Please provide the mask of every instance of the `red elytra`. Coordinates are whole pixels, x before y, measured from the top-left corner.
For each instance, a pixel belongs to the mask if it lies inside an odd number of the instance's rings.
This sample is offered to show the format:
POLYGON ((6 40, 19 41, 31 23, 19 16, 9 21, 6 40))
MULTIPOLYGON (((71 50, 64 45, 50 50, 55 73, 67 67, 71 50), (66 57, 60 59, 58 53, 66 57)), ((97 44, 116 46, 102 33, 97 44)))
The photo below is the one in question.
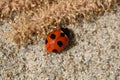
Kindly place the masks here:
POLYGON ((54 52, 58 52, 59 53, 60 52, 68 45, 69 41, 69 30, 66 28, 61 28, 56 30, 55 30, 51 32, 47 35, 47 37, 45 41, 45 45, 46 49, 49 53, 54 52))

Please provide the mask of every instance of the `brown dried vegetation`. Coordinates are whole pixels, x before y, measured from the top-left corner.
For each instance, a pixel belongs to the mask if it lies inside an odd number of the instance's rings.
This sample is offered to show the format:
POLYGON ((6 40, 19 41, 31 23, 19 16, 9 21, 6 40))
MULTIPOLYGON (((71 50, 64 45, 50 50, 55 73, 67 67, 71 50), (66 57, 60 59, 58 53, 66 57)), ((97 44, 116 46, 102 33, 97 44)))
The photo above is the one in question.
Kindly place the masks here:
POLYGON ((13 29, 10 36, 13 41, 14 41, 19 45, 31 42, 36 42, 44 35, 48 32, 49 29, 53 29, 59 27, 64 26, 75 23, 76 22, 82 21, 82 19, 89 19, 92 17, 103 14, 106 11, 111 11, 114 4, 118 2, 117 0, 1 0, 0 3, 0 16, 1 20, 5 20, 9 21, 13 25, 13 29))

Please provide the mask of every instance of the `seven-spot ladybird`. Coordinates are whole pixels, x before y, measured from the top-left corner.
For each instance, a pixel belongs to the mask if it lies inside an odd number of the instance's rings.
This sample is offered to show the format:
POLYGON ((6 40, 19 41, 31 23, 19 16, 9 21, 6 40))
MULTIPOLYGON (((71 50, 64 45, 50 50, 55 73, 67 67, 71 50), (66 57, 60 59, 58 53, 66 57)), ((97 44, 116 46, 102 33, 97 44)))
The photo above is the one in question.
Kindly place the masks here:
POLYGON ((51 32, 47 35, 47 37, 45 41, 45 45, 46 49, 49 53, 52 52, 53 52, 57 53, 58 51, 58 53, 62 51, 69 43, 70 31, 68 28, 62 28, 55 30, 51 32))

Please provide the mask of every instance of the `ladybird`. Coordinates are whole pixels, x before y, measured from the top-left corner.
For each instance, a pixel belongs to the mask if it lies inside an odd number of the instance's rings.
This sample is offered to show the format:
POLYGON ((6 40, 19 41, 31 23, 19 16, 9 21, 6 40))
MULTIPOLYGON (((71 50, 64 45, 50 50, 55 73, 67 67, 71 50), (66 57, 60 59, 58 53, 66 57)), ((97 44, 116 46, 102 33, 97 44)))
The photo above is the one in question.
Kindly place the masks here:
POLYGON ((69 43, 70 38, 69 40, 70 36, 70 30, 67 28, 61 28, 59 29, 54 30, 48 34, 46 40, 45 41, 45 45, 46 49, 49 53, 53 52, 58 53, 62 51, 63 51, 63 50, 69 43))

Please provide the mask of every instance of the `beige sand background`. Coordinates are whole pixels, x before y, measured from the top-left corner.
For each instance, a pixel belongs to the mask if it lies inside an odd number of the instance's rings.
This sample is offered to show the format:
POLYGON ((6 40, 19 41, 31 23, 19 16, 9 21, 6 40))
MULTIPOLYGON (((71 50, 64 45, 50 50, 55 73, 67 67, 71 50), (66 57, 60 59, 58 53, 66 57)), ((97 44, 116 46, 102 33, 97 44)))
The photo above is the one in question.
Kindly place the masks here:
POLYGON ((119 6, 116 13, 112 13, 105 12, 103 16, 98 16, 96 21, 90 21, 92 22, 84 21, 75 25, 69 25, 69 28, 73 30, 75 37, 76 41, 75 42, 76 44, 69 49, 65 51, 64 51, 60 54, 54 54, 56 53, 45 55, 43 55, 47 53, 44 47, 44 39, 41 39, 38 44, 33 45, 29 45, 26 47, 21 47, 17 52, 14 47, 14 43, 10 42, 12 43, 7 44, 4 42, 6 38, 6 34, 2 34, 6 31, 10 30, 11 26, 11 25, 3 21, 0 25, 0 80, 120 80, 120 6, 119 6))

